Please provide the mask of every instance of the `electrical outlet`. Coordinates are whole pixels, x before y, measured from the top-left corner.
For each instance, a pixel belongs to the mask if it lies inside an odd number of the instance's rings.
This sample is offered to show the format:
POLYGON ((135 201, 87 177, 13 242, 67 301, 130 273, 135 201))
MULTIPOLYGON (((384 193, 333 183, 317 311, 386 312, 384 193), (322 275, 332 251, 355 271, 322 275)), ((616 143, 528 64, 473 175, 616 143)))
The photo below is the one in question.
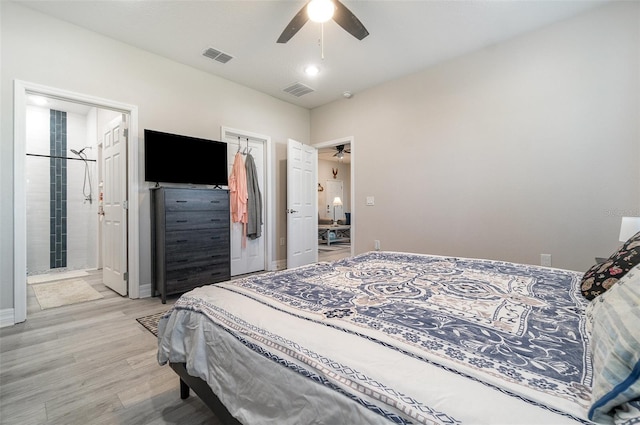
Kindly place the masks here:
POLYGON ((551 267, 552 265, 552 259, 551 254, 541 254, 540 257, 540 262, 542 266, 551 267))
POLYGON ((374 240, 374 246, 376 251, 379 251, 380 249, 380 241, 378 240, 374 240))
POLYGON ((375 205, 375 201, 374 196, 367 196, 366 199, 366 204, 367 206, 371 206, 375 205))

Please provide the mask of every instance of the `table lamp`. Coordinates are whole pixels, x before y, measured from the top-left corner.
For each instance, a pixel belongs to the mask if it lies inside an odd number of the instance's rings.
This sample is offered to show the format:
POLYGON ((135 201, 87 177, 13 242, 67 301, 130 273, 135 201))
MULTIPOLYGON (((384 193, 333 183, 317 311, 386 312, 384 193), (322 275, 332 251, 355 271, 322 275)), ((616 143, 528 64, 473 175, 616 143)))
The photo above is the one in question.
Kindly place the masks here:
POLYGON ((337 206, 341 206, 343 205, 341 200, 340 197, 336 196, 333 201, 334 211, 334 224, 337 224, 336 213, 336 208, 337 206))

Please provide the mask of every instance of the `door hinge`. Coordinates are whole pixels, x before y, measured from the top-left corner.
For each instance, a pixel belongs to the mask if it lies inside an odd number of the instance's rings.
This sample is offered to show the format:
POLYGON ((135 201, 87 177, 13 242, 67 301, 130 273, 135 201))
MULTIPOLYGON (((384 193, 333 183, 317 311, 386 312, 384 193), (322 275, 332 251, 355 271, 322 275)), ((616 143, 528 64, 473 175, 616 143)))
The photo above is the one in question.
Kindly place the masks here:
POLYGON ((123 275, 124 281, 128 283, 129 279, 128 271, 127 273, 126 271, 123 275))
POLYGON ((128 138, 129 129, 128 128, 124 128, 123 131, 123 136, 124 138, 128 138))
POLYGON ((129 206, 128 204, 128 200, 124 200, 122 204, 123 205, 123 209, 128 210, 129 206))

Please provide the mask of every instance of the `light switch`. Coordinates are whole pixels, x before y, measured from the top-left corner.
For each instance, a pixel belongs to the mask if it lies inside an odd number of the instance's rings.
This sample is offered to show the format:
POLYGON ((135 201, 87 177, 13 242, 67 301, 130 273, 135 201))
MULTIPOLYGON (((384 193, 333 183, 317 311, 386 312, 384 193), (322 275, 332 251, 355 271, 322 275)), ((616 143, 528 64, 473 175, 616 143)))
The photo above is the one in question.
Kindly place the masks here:
POLYGON ((369 206, 373 206, 375 204, 373 196, 367 196, 366 199, 366 205, 369 206))

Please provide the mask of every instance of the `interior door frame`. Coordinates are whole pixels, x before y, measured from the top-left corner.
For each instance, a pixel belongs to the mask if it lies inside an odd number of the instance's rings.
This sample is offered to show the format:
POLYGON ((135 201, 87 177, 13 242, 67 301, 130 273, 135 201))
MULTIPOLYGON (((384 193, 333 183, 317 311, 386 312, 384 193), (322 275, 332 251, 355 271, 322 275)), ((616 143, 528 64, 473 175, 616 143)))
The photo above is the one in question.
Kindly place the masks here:
POLYGON ((351 211, 350 238, 351 241, 350 246, 350 255, 354 256, 356 251, 355 248, 357 216, 356 212, 355 191, 356 184, 355 183, 355 174, 356 152, 355 140, 354 136, 348 136, 336 139, 317 143, 311 145, 317 149, 337 146, 339 145, 350 144, 350 192, 350 207, 351 211))
MULTIPOLYGON (((271 206, 276 204, 273 198, 275 192, 272 188, 273 180, 273 165, 272 142, 270 136, 233 128, 226 126, 221 126, 221 140, 226 141, 227 137, 235 138, 248 139, 254 142, 258 142, 263 144, 264 165, 265 169, 264 182, 264 186, 261 191, 263 202, 264 216, 264 231, 263 235, 265 247, 265 259, 264 270, 277 270, 277 268, 273 263, 273 256, 274 248, 272 245, 273 234, 275 227, 275 215, 271 206)), ((232 171, 228 170, 229 174, 232 171)))
POLYGON ((13 238, 14 256, 13 276, 14 280, 14 297, 13 324, 26 320, 27 310, 26 271, 27 267, 26 240, 26 196, 25 173, 26 143, 26 116, 27 96, 33 94, 91 106, 102 109, 108 109, 128 114, 130 119, 127 172, 128 210, 128 225, 127 240, 128 246, 129 298, 140 298, 139 263, 139 211, 138 144, 138 107, 133 105, 20 80, 14 80, 14 173, 14 234, 13 238))

